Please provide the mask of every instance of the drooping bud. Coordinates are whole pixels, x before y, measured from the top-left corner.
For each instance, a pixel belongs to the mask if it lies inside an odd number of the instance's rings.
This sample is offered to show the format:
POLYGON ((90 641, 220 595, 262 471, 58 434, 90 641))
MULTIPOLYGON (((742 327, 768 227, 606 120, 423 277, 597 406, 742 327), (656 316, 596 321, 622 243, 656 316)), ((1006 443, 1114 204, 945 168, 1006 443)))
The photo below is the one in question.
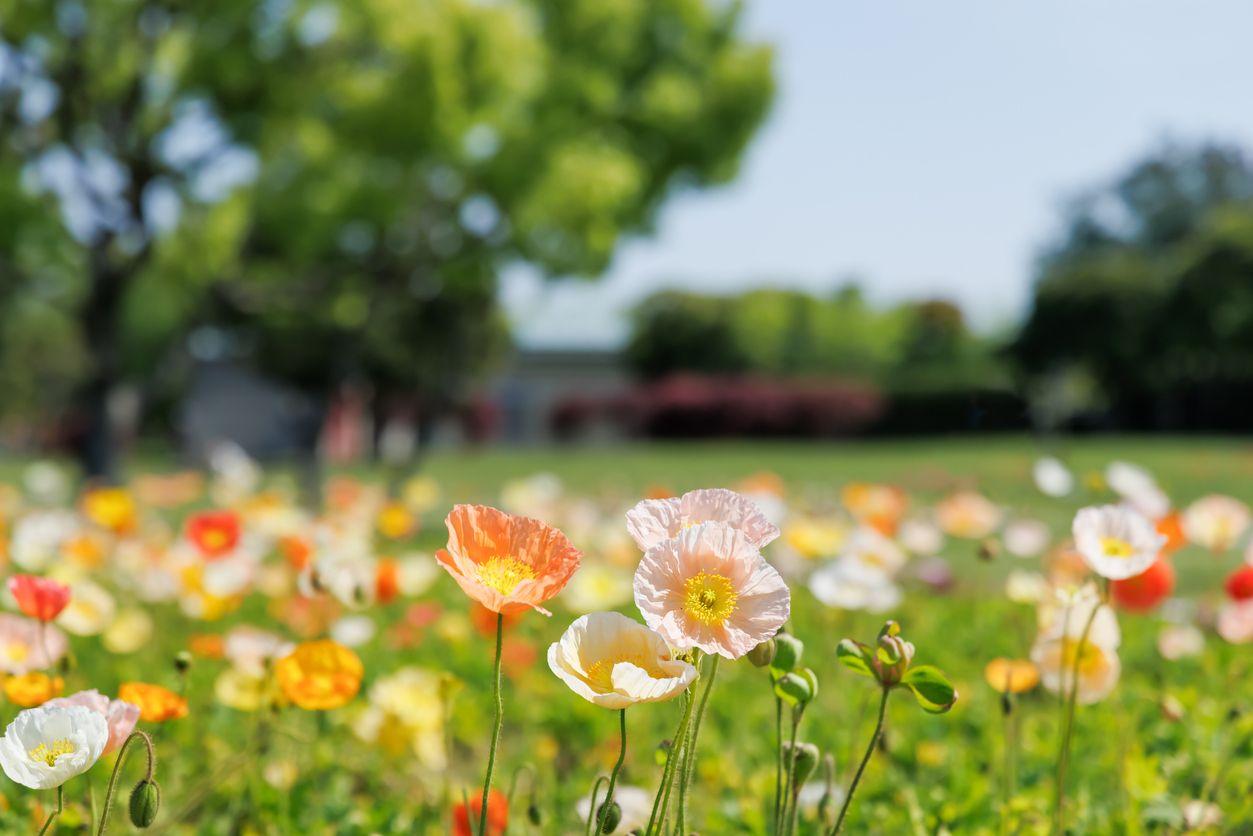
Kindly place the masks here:
POLYGON ((786 673, 775 682, 774 688, 777 695, 792 704, 806 704, 814 697, 814 689, 810 680, 798 673, 786 673))
POLYGON ((614 832, 621 820, 622 816, 621 809, 616 801, 611 801, 606 804, 602 804, 598 811, 598 818, 600 822, 600 832, 603 834, 609 834, 614 832))
POLYGON ((527 817, 530 823, 537 828, 542 825, 542 814, 538 805, 533 801, 527 806, 527 817))
POLYGON ((187 650, 182 650, 174 657, 174 666, 177 673, 181 674, 185 674, 190 670, 192 663, 192 656, 187 650))
POLYGON ((770 666, 774 661, 776 654, 776 644, 775 639, 771 638, 755 646, 747 655, 748 660, 756 667, 760 668, 770 666))
POLYGON ((155 780, 141 780, 135 787, 130 795, 129 804, 130 818, 135 827, 143 829, 152 825, 156 818, 159 810, 161 795, 160 787, 155 780))
POLYGON ((795 777, 793 787, 802 787, 815 770, 819 762, 820 754, 818 747, 811 743, 798 742, 794 750, 792 762, 795 777))

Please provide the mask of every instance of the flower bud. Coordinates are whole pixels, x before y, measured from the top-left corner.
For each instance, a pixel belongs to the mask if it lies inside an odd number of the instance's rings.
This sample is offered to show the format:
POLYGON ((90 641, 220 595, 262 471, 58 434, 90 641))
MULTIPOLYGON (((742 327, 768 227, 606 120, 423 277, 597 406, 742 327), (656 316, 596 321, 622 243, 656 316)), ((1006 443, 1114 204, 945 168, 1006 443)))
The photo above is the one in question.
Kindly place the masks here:
POLYGON ((776 655, 776 645, 775 640, 771 638, 755 646, 746 656, 752 665, 759 668, 766 667, 772 664, 776 655))
POLYGON ((810 680, 798 673, 786 673, 776 681, 774 686, 776 694, 791 703, 796 704, 808 703, 814 696, 814 690, 810 680))
POLYGON ((174 659, 174 666, 177 673, 184 674, 190 670, 192 663, 192 656, 186 649, 178 652, 174 659))
POLYGON ((803 642, 791 634, 780 633, 774 637, 775 647, 775 653, 772 667, 776 670, 784 672, 794 671, 800 663, 804 648, 803 642))
POLYGON ((605 834, 613 833, 621 821, 622 816, 621 809, 616 801, 611 801, 606 804, 603 803, 598 810, 598 818, 600 822, 600 833, 605 834))
POLYGON ((792 767, 794 771, 794 787, 802 787, 815 770, 819 762, 820 754, 818 747, 811 743, 797 742, 792 755, 792 767))
POLYGON ((129 808, 130 818, 135 827, 143 829, 152 825, 156 818, 160 806, 161 794, 159 786, 155 780, 141 780, 132 791, 129 801, 129 808))
POLYGON ((538 805, 533 801, 527 806, 527 817, 530 823, 537 828, 541 826, 542 822, 542 814, 538 805))

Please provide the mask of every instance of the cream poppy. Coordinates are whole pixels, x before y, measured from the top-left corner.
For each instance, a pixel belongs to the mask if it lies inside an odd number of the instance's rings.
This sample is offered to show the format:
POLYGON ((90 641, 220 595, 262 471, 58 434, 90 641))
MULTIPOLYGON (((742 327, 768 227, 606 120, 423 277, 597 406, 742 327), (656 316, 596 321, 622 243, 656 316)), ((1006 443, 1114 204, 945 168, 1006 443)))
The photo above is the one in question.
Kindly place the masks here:
POLYGON ((1076 698, 1079 703, 1086 704, 1097 702, 1112 692, 1119 679, 1121 667, 1116 651, 1089 640, 1081 641, 1079 637, 1065 634, 1058 634, 1051 637, 1040 637, 1032 648, 1031 659, 1039 669, 1041 682, 1046 689, 1055 693, 1070 693, 1077 664, 1078 680, 1076 698))
POLYGON ((641 549, 647 551, 693 526, 708 522, 718 522, 740 531, 751 545, 759 549, 776 539, 780 534, 779 530, 751 500, 729 489, 702 489, 688 492, 677 498, 643 500, 626 513, 628 531, 641 549))
POLYGON ((691 664, 673 658, 670 648, 660 634, 617 612, 597 612, 578 617, 548 651, 548 663, 551 670, 577 694, 592 703, 609 709, 624 709, 639 703, 664 701, 679 695, 695 680, 697 673, 691 664))
POLYGON ((934 510, 937 522, 944 532, 955 537, 970 539, 981 539, 992 534, 1002 521, 1003 513, 999 507, 981 494, 973 491, 963 491, 951 495, 937 503, 934 510))
POLYGON ((12 781, 32 789, 48 789, 58 787, 70 779, 88 770, 100 757, 109 739, 109 726, 104 715, 82 705, 64 706, 45 706, 21 711, 8 726, 0 740, 0 766, 12 781))
POLYGON ((764 560, 753 541, 742 531, 718 522, 706 522, 693 526, 649 549, 641 560, 634 579, 634 598, 649 627, 659 632, 671 646, 681 650, 695 648, 731 659, 742 657, 761 642, 773 636, 790 615, 790 593, 780 574, 764 560))
POLYGON ((1106 505, 1083 508, 1076 514, 1072 530, 1076 548, 1090 568, 1100 576, 1113 580, 1121 580, 1139 575, 1154 563, 1166 541, 1165 537, 1157 533, 1153 524, 1137 511, 1121 506, 1106 505))
POLYGON ((1228 496, 1213 494, 1201 498, 1189 505, 1182 515, 1182 529, 1188 540, 1214 552, 1223 552, 1232 547, 1249 526, 1250 512, 1247 504, 1228 496))

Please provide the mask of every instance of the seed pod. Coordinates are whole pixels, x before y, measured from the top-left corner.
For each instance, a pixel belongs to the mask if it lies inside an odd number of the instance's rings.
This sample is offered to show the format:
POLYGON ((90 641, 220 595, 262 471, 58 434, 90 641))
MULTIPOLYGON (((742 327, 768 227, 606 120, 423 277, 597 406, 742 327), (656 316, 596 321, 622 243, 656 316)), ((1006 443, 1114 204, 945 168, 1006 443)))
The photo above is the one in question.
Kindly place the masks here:
POLYGON ((790 634, 780 633, 774 637, 775 647, 775 655, 771 666, 777 671, 788 672, 795 670, 800 663, 804 648, 803 642, 790 634))
POLYGON ((130 818, 135 827, 143 829, 149 827, 155 820, 160 806, 161 794, 159 786, 155 780, 141 780, 132 791, 129 801, 130 818))
POLYGON ((794 750, 793 761, 794 777, 794 787, 802 787, 815 770, 819 762, 820 754, 817 746, 811 743, 798 742, 794 750))
POLYGON ((787 673, 777 680, 774 687, 777 695, 792 704, 801 704, 808 703, 814 695, 812 686, 809 680, 797 673, 787 673))

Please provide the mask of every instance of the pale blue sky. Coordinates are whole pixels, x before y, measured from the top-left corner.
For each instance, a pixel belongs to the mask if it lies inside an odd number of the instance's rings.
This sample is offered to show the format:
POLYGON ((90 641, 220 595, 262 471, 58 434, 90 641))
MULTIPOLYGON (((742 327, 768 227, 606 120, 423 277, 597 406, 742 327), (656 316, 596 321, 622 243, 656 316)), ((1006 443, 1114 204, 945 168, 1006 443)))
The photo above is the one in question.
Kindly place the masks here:
POLYGON ((1068 196, 1113 174, 1163 141, 1234 140, 1253 150, 1253 0, 749 0, 748 34, 776 45, 779 92, 770 119, 749 149, 740 177, 728 187, 675 197, 663 211, 656 236, 625 243, 607 276, 597 284, 562 282, 545 286, 520 271, 507 278, 503 297, 524 342, 533 345, 613 345, 623 337, 622 311, 652 290, 670 285, 720 292, 775 282, 824 292, 854 274, 874 300, 891 301, 924 295, 954 298, 984 327, 1015 321, 1029 299, 1033 255, 1057 229, 1059 208, 1068 196))

